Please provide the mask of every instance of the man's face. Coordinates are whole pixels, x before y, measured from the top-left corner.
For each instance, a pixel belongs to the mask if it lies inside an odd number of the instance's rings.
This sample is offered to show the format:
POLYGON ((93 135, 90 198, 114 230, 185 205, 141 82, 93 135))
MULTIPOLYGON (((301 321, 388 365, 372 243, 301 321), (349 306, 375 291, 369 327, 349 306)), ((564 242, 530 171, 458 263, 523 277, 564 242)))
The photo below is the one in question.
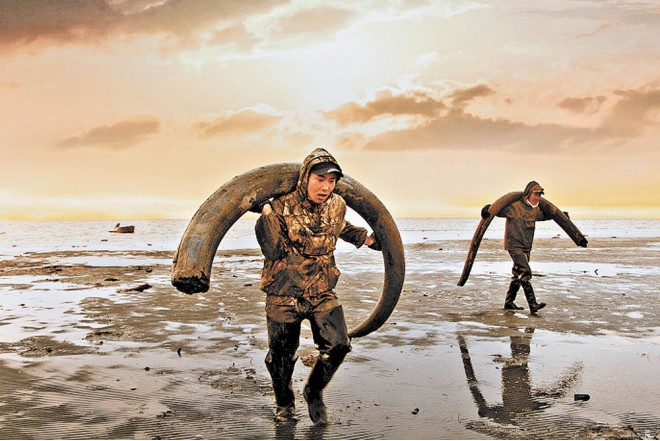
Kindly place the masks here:
POLYGON ((334 173, 330 173, 323 175, 319 175, 315 173, 310 173, 308 182, 307 191, 308 198, 313 202, 317 204, 321 204, 327 200, 333 192, 337 182, 337 177, 334 173))
POLYGON ((541 192, 532 192, 529 197, 529 202, 534 205, 538 204, 541 198, 542 194, 541 192))

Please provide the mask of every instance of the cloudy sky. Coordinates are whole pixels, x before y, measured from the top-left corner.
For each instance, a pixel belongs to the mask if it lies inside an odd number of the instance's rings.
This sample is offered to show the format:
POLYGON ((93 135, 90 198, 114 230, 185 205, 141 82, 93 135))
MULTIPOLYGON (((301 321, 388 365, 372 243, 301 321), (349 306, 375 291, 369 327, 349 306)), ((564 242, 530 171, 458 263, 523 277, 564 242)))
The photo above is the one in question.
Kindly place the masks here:
POLYGON ((279 162, 299 162, 315 147, 327 147, 341 163, 345 172, 376 193, 396 217, 429 216, 478 216, 479 208, 507 192, 520 190, 532 179, 545 186, 547 198, 576 217, 660 217, 660 7, 657 1, 633 0, 488 0, 466 1, 424 0, 352 0, 330 2, 309 0, 0 0, 0 220, 189 218, 214 190, 235 176, 259 166, 279 162))

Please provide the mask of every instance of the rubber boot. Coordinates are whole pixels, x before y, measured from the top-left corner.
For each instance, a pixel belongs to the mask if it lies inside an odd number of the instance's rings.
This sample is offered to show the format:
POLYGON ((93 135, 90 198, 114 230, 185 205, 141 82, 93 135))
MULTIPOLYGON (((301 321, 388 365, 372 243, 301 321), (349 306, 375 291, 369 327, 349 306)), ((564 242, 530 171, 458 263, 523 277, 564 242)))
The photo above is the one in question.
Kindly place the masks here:
POLYGON ((531 283, 528 281, 522 283, 523 288, 530 310, 531 314, 536 314, 538 311, 546 306, 546 303, 537 303, 534 292, 531 283))
POLYGON ((318 357, 311 371, 303 391, 303 396, 308 405, 309 416, 313 423, 317 425, 323 425, 327 424, 327 413, 325 405, 323 401, 323 390, 330 381, 332 377, 347 354, 343 351, 332 356, 325 354, 318 357))
POLYGON ((283 422, 288 421, 294 417, 295 411, 295 397, 292 385, 292 377, 297 356, 280 355, 269 352, 265 361, 266 366, 271 376, 277 406, 275 414, 276 421, 283 422))
POLYGON ((516 305, 514 302, 520 287, 520 281, 516 278, 512 279, 508 290, 505 299, 504 309, 509 310, 523 310, 524 308, 516 305))

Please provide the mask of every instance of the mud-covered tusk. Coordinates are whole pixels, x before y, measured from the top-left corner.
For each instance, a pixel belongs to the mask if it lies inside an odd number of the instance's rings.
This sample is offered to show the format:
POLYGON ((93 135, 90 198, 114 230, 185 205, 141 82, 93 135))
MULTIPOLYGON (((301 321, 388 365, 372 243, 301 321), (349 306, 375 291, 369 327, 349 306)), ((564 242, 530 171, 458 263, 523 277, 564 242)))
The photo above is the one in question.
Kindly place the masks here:
MULTIPOLYGON (((205 292, 209 289, 213 260, 220 243, 227 232, 241 216, 255 204, 293 191, 296 185, 301 164, 283 163, 257 168, 235 177, 215 191, 199 208, 186 228, 174 258, 171 276, 172 284, 180 291, 190 294, 200 292, 205 292)), ((338 182, 335 192, 344 197, 348 206, 357 212, 370 226, 381 244, 384 262, 384 285, 379 299, 369 316, 349 331, 349 336, 353 338, 367 335, 382 326, 392 313, 400 296, 405 275, 405 257, 400 233, 390 213, 378 198, 361 184, 347 175, 338 182)))
MULTIPOLYGON (((510 192, 497 199, 488 209, 489 217, 481 219, 473 236, 469 249, 461 276, 457 284, 459 286, 464 286, 470 274, 473 265, 482 239, 488 227, 495 216, 507 206, 523 197, 523 192, 510 192)), ((585 237, 570 219, 567 215, 545 198, 541 198, 539 204, 542 211, 559 225, 578 246, 586 246, 587 242, 585 237)))

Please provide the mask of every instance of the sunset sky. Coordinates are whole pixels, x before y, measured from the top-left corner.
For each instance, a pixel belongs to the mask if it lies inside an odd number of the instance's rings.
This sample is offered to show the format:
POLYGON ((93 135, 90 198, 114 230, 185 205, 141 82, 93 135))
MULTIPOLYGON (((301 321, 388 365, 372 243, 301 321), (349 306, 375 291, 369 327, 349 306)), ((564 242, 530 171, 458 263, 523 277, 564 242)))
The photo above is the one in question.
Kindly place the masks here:
POLYGON ((376 193, 396 217, 477 217, 481 207, 509 191, 521 191, 529 180, 538 180, 546 190, 546 198, 578 218, 660 218, 660 4, 656 1, 590 0, 369 1, 143 0, 0 0, 0 220, 112 219, 188 219, 211 193, 234 176, 260 166, 278 162, 300 162, 315 147, 324 147, 336 156, 346 173, 376 193))

